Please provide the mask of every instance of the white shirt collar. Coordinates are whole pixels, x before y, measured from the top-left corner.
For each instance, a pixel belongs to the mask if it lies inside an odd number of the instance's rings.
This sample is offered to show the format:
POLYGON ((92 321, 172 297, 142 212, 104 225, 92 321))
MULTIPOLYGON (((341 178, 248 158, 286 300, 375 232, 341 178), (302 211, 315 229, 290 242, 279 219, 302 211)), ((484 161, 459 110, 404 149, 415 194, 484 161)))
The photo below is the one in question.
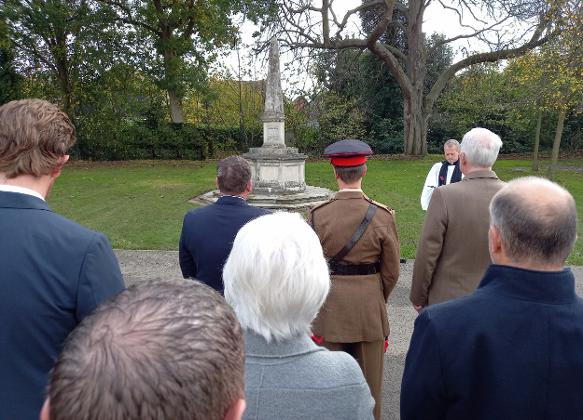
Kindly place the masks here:
POLYGON ((345 189, 340 189, 340 191, 347 192, 363 192, 363 190, 359 188, 347 188, 345 189))
POLYGON ((0 184, 0 191, 8 192, 12 192, 16 193, 25 194, 39 198, 44 201, 46 201, 45 200, 40 193, 31 189, 23 187, 4 184, 0 184))
POLYGON ((238 198, 244 201, 246 201, 246 199, 238 195, 231 195, 225 194, 221 194, 221 197, 229 197, 238 198))

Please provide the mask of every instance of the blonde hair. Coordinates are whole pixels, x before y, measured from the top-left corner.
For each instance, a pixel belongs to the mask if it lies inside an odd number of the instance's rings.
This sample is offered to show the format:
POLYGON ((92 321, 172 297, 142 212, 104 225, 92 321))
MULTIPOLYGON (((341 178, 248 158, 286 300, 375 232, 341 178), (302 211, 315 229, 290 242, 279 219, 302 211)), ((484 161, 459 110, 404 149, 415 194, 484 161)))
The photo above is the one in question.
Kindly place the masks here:
POLYGON ((75 143, 76 139, 75 129, 69 117, 55 105, 40 99, 26 99, 6 103, 0 107, 0 172, 8 178, 14 178, 20 175, 27 175, 40 176, 49 174, 56 168, 59 158, 65 155, 70 147, 75 143))

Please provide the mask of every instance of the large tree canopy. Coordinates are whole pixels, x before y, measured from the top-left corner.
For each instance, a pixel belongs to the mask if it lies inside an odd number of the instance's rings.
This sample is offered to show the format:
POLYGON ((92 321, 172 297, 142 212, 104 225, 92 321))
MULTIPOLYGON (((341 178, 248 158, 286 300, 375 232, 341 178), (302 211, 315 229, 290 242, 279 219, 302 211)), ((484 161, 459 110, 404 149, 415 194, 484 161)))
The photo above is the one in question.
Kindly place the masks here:
POLYGON ((384 64, 399 86, 403 95, 404 129, 404 150, 406 154, 417 155, 426 154, 428 124, 436 101, 447 85, 448 81, 459 71, 477 63, 492 62, 519 56, 543 44, 561 30, 556 20, 564 13, 565 5, 574 2, 567 0, 436 0, 410 0, 406 2, 395 0, 367 0, 342 15, 338 14, 334 0, 282 0, 278 13, 277 27, 283 40, 292 48, 345 49, 368 49, 384 64), (459 34, 448 38, 434 38, 432 43, 428 41, 423 29, 426 9, 430 6, 457 13, 461 29, 459 34), (429 81, 427 60, 438 49, 463 39, 472 39, 484 46, 484 51, 467 53, 464 57, 446 66, 429 81), (360 17, 360 30, 356 35, 348 28, 360 17))
POLYGON ((242 0, 211 0, 203 1, 187 0, 183 1, 171 0, 98 0, 98 2, 111 8, 115 13, 119 21, 127 25, 128 35, 132 35, 133 48, 142 58, 142 68, 157 79, 161 88, 167 91, 172 122, 181 123, 185 120, 181 102, 187 88, 195 86, 205 79, 208 69, 207 65, 217 48, 231 44, 238 33, 232 19, 235 13, 244 12, 253 19, 257 17, 257 10, 262 5, 262 1, 242 0))
POLYGON ((112 29, 107 21, 107 17, 102 15, 92 8, 90 0, 5 0, 0 7, 0 19, 5 19, 11 43, 16 47, 16 65, 20 73, 26 75, 37 75, 41 73, 55 81, 60 91, 61 101, 66 112, 73 114, 78 98, 77 85, 79 81, 98 77, 111 63, 115 54, 113 47, 121 42, 119 36, 115 42, 116 31, 112 29))

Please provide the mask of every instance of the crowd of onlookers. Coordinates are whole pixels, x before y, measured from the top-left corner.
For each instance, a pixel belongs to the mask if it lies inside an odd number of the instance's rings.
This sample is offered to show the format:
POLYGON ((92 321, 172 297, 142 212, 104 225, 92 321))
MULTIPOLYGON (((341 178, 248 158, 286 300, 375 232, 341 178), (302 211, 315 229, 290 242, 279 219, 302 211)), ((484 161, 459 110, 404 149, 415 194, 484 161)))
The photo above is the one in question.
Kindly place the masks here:
MULTIPOLYGON (((343 140, 326 148, 340 192, 309 211, 307 222, 298 214, 257 209, 246 202, 252 191, 252 170, 244 158, 231 157, 218 162, 217 182, 221 195, 217 203, 190 211, 185 217, 179 247, 180 265, 185 279, 143 282, 126 289, 115 256, 105 236, 80 226, 52 212, 45 201, 68 158, 67 151, 75 143, 75 129, 67 115, 45 100, 20 100, 0 106, 0 420, 173 419, 380 419, 384 355, 389 329, 385 304, 399 277, 399 245, 394 210, 367 197, 361 189, 370 148, 358 140, 343 140)), ((427 177, 435 177, 414 268, 411 301, 418 312, 401 386, 401 419, 583 419, 583 301, 576 295, 574 275, 564 264, 576 241, 577 216, 574 198, 559 185, 540 178, 522 178, 503 184, 491 170, 503 142, 491 131, 475 127, 460 143, 446 142, 446 160, 427 177)))

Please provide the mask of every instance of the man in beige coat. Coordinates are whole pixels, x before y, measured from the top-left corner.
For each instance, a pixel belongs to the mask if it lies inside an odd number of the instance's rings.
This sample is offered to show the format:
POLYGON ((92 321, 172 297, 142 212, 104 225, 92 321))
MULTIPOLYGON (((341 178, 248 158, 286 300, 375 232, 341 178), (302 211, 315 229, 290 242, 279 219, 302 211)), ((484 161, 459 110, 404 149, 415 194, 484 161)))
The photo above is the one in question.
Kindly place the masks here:
POLYGON ((410 299, 416 310, 420 311, 424 307, 466 295, 474 291, 491 261, 488 250, 489 204, 495 193, 505 185, 492 170, 502 143, 499 136, 484 128, 474 128, 465 135, 461 143, 460 168, 464 175, 464 181, 438 188, 434 191, 428 209, 418 247, 414 266, 410 299))
POLYGON ((328 201, 310 210, 309 220, 319 238, 330 266, 332 286, 327 298, 312 326, 315 341, 332 351, 344 351, 352 355, 359 363, 376 403, 374 413, 376 419, 380 419, 381 409, 385 338, 389 335, 386 302, 397 281, 399 274, 399 245, 393 210, 368 198, 362 191, 362 179, 366 173, 366 155, 372 154, 370 147, 359 140, 343 140, 326 147, 325 156, 330 156, 340 191, 328 201))

